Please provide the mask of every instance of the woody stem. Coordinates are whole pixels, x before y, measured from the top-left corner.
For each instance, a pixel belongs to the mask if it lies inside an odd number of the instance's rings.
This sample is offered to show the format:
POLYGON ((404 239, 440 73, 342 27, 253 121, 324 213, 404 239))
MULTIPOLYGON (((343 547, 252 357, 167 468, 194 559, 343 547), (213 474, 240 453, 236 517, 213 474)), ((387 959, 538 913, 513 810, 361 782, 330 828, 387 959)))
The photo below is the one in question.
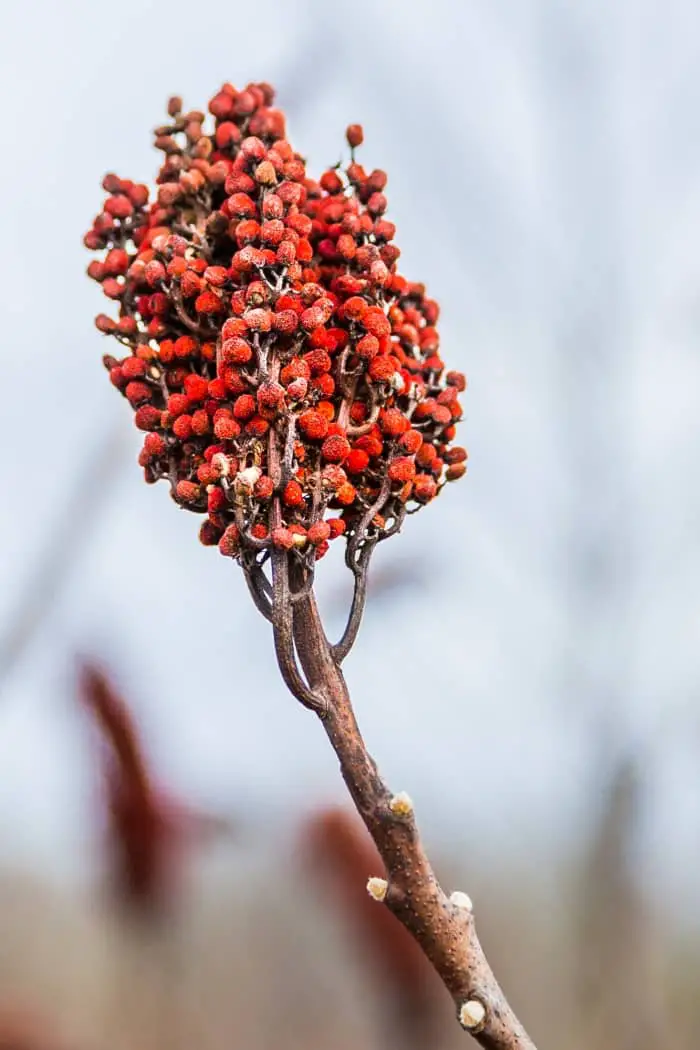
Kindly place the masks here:
POLYGON ((411 806, 392 807, 392 796, 367 749, 357 723, 345 680, 323 629, 313 589, 294 605, 293 626, 295 648, 311 694, 325 700, 317 709, 325 731, 339 761, 341 773, 356 808, 377 847, 386 867, 387 888, 384 903, 417 941, 452 997, 462 1023, 481 1046, 494 1050, 536 1050, 500 989, 477 938, 472 910, 453 904, 440 887, 421 842, 411 806))

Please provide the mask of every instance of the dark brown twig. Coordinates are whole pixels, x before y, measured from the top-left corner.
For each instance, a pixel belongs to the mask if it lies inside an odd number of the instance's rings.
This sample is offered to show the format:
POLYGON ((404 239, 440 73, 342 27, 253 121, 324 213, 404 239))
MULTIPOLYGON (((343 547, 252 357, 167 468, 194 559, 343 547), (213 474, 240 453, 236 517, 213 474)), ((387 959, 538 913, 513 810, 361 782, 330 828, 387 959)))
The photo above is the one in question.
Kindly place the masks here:
POLYGON ((191 331, 199 335, 203 338, 217 339, 218 335, 217 331, 201 324, 200 322, 190 317, 185 308, 179 289, 173 287, 171 293, 174 306, 178 317, 184 326, 191 331))
POLYGON ((269 583, 261 566, 257 564, 244 568, 244 574, 251 596, 258 611, 263 615, 265 619, 272 623, 272 606, 270 598, 266 591, 266 587, 269 583))
POLYGON ((335 662, 340 666, 352 648, 357 637, 363 614, 366 601, 369 562, 377 541, 367 541, 367 545, 361 550, 360 555, 351 566, 354 576, 353 596, 347 622, 341 638, 332 648, 332 655, 335 662))
POLYGON ((273 595, 272 586, 264 570, 264 565, 271 559, 271 553, 269 549, 261 554, 253 548, 244 552, 241 558, 241 563, 249 590, 256 606, 268 621, 272 623, 272 599, 273 595))

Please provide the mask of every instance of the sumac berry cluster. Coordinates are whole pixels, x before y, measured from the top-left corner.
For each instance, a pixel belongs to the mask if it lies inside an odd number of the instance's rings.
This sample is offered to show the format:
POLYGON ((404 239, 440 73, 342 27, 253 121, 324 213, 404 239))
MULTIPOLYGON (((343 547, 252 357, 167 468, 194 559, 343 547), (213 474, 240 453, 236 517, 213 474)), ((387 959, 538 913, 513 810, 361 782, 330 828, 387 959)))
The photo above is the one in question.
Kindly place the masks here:
POLYGON ((453 445, 465 376, 445 369, 439 350, 438 308, 421 286, 398 275, 394 225, 386 219, 385 172, 365 170, 354 155, 364 136, 358 124, 346 129, 352 157, 348 167, 328 169, 317 182, 307 176, 304 161, 285 137, 285 116, 273 106, 274 91, 264 82, 238 90, 228 83, 209 101, 208 111, 184 111, 179 98, 169 100, 169 122, 156 130, 155 146, 164 153, 153 201, 146 186, 110 174, 104 178, 106 200, 84 243, 99 255, 87 269, 118 308, 118 318, 100 313, 96 327, 122 344, 125 355, 103 357, 112 382, 133 407, 136 426, 145 433, 140 459, 148 483, 165 478, 178 505, 206 515, 199 538, 232 558, 277 547, 296 551, 305 559, 318 559, 337 536, 379 539, 396 529, 407 513, 433 500, 445 483, 465 473, 466 450, 453 445))

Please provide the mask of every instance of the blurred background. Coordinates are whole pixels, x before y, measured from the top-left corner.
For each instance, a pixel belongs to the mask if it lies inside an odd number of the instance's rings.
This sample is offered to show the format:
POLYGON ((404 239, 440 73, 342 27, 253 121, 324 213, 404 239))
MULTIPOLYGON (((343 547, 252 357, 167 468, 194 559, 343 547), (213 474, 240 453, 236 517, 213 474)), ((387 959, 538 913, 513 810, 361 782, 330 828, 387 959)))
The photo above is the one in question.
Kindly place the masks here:
MULTIPOLYGON (((341 809, 345 799, 334 759, 315 720, 286 694, 273 661, 268 625, 253 611, 240 571, 197 543, 195 519, 175 513, 165 487, 142 484, 131 414, 106 381, 93 316, 104 307, 80 239, 99 206, 105 170, 150 183, 158 163, 150 138, 172 92, 201 108, 224 80, 274 82, 292 140, 316 174, 343 156, 345 126, 357 120, 366 128, 362 163, 386 169, 403 273, 439 299, 444 358, 470 378, 460 439, 470 448, 470 474, 376 553, 369 610, 346 671, 366 740, 393 788, 410 791, 441 879, 474 896, 482 939, 517 1010, 542 1048, 691 1048, 700 1022, 700 415, 700 9, 690 0, 561 3, 556 0, 313 3, 209 4, 35 0, 0 15, 0 81, 3 89, 2 420, 0 568, 0 1046, 41 1048, 426 1047, 464 1044, 444 995, 393 930, 363 925, 367 843, 341 809), (133 850, 178 873, 176 890, 126 890, 133 850), (116 818, 120 779, 141 785, 152 823, 116 818), (131 760, 115 743, 130 718, 131 760), (178 804, 150 799, 151 780, 178 804)), ((332 629, 340 630, 349 594, 343 566, 329 556, 319 574, 320 600, 332 629)))

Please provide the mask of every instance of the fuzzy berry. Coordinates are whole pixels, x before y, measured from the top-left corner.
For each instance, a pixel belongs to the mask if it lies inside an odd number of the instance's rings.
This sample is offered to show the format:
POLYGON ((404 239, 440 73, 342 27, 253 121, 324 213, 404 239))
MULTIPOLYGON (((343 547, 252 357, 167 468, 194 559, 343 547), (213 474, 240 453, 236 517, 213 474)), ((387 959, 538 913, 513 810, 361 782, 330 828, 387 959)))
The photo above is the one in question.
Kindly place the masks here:
POLYGON ((364 139, 363 129, 361 125, 357 124, 353 124, 348 126, 346 130, 346 138, 351 148, 359 147, 363 143, 364 139))
POLYGON ((389 478, 394 482, 404 482, 412 480, 415 477, 416 471, 415 463, 411 457, 397 457, 389 463, 388 474, 389 478))
POLYGON ((201 497, 201 490, 200 486, 192 482, 185 480, 181 480, 176 487, 176 494, 178 499, 188 503, 196 502, 201 497))
POLYGON ((301 432, 308 438, 314 440, 319 440, 325 437, 328 432, 328 421, 318 410, 309 409, 300 415, 298 421, 298 425, 301 432))
POLYGON ((324 440, 321 450, 323 458, 328 462, 341 463, 347 458, 351 450, 350 445, 346 437, 341 434, 332 434, 324 440))
POLYGON ((303 506, 304 502, 303 490, 298 482, 294 480, 290 480, 285 487, 282 496, 283 501, 286 506, 293 507, 298 507, 303 506))

